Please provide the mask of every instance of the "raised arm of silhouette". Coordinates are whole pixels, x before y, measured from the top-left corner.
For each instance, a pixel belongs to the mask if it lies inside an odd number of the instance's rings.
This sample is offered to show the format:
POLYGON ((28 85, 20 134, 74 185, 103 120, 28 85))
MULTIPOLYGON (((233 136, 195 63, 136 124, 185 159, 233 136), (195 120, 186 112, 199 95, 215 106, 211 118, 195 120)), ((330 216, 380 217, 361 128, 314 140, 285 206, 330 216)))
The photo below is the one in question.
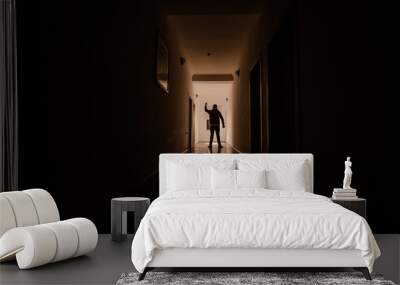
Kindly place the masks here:
POLYGON ((222 124, 222 127, 225 128, 224 118, 223 117, 220 111, 218 109, 218 115, 221 120, 222 124))
POLYGON ((203 108, 205 108, 205 112, 210 113, 211 111, 212 110, 208 110, 207 105, 207 103, 205 103, 205 107, 203 108))

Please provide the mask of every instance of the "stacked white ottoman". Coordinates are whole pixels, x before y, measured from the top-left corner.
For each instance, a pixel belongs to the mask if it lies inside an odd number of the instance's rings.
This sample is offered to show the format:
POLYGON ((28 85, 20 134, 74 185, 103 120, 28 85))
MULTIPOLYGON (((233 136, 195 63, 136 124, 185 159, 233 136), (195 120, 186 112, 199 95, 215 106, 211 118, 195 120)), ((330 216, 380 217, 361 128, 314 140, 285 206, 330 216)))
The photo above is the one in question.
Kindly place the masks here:
POLYGON ((31 190, 20 191, 4 192, 0 193, 0 262, 16 258, 18 265, 20 269, 26 269, 83 255, 93 251, 96 247, 98 239, 98 235, 96 227, 90 220, 83 218, 77 218, 61 221, 57 207, 53 198, 48 192, 42 189, 29 189, 31 190))

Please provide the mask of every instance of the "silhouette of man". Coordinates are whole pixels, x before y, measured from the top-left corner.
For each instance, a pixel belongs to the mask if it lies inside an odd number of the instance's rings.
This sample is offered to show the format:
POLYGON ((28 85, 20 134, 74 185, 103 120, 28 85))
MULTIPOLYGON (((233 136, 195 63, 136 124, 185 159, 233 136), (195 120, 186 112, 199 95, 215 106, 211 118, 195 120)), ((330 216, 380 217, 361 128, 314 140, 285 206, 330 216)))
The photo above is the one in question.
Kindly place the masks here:
POLYGON ((207 107, 207 103, 205 103, 205 112, 209 113, 210 131, 210 138, 209 147, 211 150, 214 135, 214 131, 216 134, 218 143, 218 147, 221 148, 223 147, 220 140, 220 118, 222 123, 222 127, 225 128, 224 119, 222 115, 218 109, 216 104, 214 104, 212 109, 210 111, 207 107))

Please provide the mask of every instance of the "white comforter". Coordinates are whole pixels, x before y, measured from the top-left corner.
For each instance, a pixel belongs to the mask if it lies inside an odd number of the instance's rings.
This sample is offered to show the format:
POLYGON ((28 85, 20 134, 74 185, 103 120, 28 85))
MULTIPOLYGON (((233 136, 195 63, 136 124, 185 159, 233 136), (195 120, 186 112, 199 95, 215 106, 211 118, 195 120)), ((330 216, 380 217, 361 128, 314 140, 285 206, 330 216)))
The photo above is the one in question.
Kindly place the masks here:
POLYGON ((260 248, 345 249, 359 249, 367 266, 372 273, 373 262, 381 254, 367 222, 360 216, 332 202, 327 197, 304 192, 250 189, 245 190, 209 192, 205 191, 184 191, 167 193, 155 200, 152 204, 141 222, 132 244, 132 261, 136 269, 141 273, 152 258, 154 249, 175 248, 260 248))

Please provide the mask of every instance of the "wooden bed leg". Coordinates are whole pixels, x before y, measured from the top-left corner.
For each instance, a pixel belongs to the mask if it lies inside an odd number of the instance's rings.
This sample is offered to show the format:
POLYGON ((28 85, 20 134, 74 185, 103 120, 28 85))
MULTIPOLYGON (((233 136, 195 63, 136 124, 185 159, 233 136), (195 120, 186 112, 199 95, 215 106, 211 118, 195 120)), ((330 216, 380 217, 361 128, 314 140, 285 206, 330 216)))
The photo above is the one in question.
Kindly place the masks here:
POLYGON ((148 270, 146 267, 143 272, 139 274, 138 281, 140 281, 144 279, 146 274, 148 270))
POLYGON ((372 280, 371 276, 367 267, 358 267, 353 269, 356 269, 354 270, 360 271, 362 272, 366 280, 372 280))

